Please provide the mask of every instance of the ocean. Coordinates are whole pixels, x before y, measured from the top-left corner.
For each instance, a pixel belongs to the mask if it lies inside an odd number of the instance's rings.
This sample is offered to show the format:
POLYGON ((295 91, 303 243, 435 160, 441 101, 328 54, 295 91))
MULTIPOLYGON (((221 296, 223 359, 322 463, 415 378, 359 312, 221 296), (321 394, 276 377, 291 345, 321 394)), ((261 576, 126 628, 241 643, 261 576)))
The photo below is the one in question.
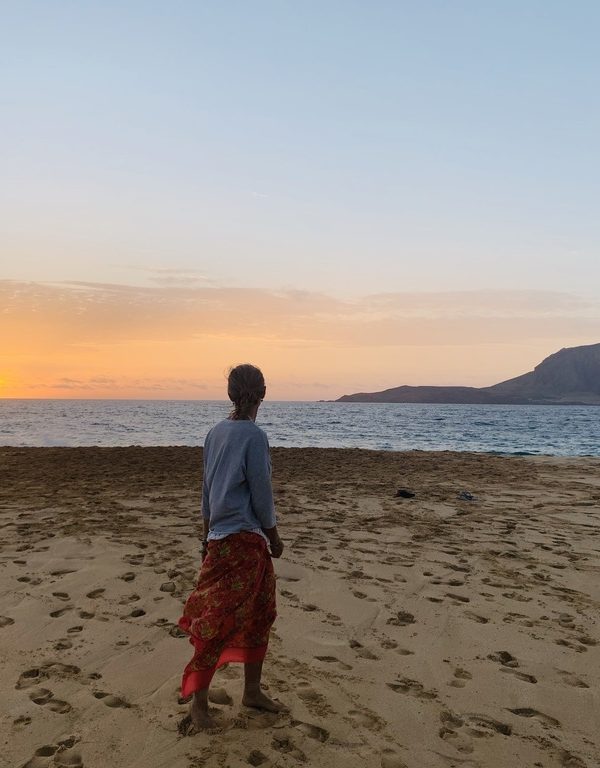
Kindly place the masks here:
MULTIPOLYGON (((257 422, 267 433, 272 446, 297 447, 351 447, 388 450, 438 450, 473 451, 500 454, 572 456, 600 456, 600 407, 345 403, 319 402, 266 402, 259 411, 257 422)), ((230 404, 222 401, 82 400, 2 399, 0 403, 0 446, 63 446, 202 445, 206 433, 214 423, 228 415, 230 404)))

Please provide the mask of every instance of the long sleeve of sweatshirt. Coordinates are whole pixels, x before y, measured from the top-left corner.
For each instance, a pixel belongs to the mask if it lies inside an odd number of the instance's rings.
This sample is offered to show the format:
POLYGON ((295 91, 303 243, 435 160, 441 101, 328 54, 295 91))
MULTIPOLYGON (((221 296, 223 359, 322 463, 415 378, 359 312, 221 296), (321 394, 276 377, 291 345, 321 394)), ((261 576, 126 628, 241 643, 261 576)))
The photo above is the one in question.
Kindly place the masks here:
POLYGON ((276 520, 271 478, 272 471, 268 441, 266 435, 261 431, 257 431, 252 437, 247 446, 246 463, 246 478, 250 491, 252 508, 262 527, 266 529, 276 526, 276 520))

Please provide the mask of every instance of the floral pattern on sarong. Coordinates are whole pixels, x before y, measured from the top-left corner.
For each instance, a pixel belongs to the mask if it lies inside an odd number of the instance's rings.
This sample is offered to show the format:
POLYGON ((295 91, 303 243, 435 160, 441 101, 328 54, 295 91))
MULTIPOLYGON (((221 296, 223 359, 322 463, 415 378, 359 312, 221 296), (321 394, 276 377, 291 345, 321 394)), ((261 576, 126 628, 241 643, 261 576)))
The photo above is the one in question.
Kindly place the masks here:
POLYGON ((270 630, 276 616, 275 591, 275 578, 271 557, 264 539, 258 533, 240 532, 219 540, 209 542, 207 555, 201 567, 196 587, 186 602, 179 626, 190 635, 190 641, 195 647, 194 657, 185 669, 182 687, 183 695, 188 695, 191 688, 203 687, 209 682, 216 668, 227 661, 255 661, 264 656, 268 642, 270 630))

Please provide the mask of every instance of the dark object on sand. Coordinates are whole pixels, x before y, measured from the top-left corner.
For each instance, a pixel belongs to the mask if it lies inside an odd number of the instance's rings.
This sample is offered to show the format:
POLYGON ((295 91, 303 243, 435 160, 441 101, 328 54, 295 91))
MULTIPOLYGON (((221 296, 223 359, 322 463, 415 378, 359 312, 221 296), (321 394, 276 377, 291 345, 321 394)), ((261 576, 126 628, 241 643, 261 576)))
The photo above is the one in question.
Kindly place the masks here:
POLYGON ((395 495, 395 497, 404 498, 414 498, 416 494, 406 489, 398 489, 395 495))
POLYGON ((469 492, 464 490, 460 492, 459 491, 458 497, 459 499, 464 500, 471 501, 475 500, 475 496, 469 492))

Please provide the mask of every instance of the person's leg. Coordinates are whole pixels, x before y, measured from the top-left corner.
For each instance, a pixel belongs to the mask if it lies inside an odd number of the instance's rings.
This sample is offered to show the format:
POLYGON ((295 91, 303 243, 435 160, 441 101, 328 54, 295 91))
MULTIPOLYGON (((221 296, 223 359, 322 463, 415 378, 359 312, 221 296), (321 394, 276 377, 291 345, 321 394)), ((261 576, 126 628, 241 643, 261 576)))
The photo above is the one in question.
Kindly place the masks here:
POLYGON ((193 695, 189 713, 192 723, 197 730, 203 730, 216 728, 217 724, 214 719, 210 716, 208 706, 208 687, 197 691, 193 695))
POLYGON ((263 661, 244 664, 245 681, 242 702, 243 705, 272 712, 281 712, 286 710, 285 706, 279 702, 273 700, 266 695, 261 689, 261 681, 263 661))

